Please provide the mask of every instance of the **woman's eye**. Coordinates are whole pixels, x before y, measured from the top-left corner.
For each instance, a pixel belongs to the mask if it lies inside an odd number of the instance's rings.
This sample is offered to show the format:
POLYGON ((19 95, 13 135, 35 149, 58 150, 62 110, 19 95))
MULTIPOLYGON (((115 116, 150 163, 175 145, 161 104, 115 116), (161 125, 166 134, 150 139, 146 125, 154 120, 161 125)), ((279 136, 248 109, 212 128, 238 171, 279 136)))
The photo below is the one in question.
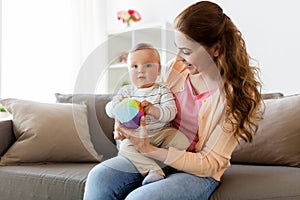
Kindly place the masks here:
POLYGON ((190 55, 191 53, 191 52, 186 50, 182 50, 182 53, 185 55, 190 55))

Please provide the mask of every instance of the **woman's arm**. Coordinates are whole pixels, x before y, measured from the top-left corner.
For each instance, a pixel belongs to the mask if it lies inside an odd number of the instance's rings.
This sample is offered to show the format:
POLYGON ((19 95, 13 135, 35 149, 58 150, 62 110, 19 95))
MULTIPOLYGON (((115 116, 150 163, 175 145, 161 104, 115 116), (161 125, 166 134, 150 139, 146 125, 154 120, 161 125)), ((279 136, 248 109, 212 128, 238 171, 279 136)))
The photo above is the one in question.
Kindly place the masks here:
POLYGON ((230 164, 231 154, 237 144, 237 139, 232 132, 229 131, 231 126, 227 124, 224 117, 225 111, 225 105, 221 95, 217 92, 216 92, 204 102, 199 112, 198 125, 200 133, 198 133, 199 141, 196 145, 196 153, 182 151, 172 147, 168 149, 167 157, 164 163, 173 167, 179 170, 185 171, 200 176, 212 176, 221 171, 225 170, 230 164))
POLYGON ((144 124, 144 119, 142 119, 141 124, 142 126, 139 132, 135 132, 118 126, 118 130, 130 140, 137 150, 147 156, 160 161, 179 170, 183 171, 200 176, 208 177, 214 175, 222 169, 226 169, 229 165, 230 156, 237 143, 236 139, 233 135, 228 133, 224 133, 220 125, 216 127, 208 140, 200 151, 196 153, 179 150, 173 147, 169 147, 169 149, 165 149, 156 147, 150 144, 147 135, 147 131, 144 124))
POLYGON ((169 147, 167 157, 164 163, 177 169, 194 174, 200 176, 212 176, 219 172, 220 170, 225 169, 230 165, 230 160, 231 154, 237 143, 236 138, 231 134, 223 132, 221 127, 217 127, 211 135, 209 139, 205 142, 204 146, 200 151, 195 153, 191 152, 182 151, 172 147, 169 147))

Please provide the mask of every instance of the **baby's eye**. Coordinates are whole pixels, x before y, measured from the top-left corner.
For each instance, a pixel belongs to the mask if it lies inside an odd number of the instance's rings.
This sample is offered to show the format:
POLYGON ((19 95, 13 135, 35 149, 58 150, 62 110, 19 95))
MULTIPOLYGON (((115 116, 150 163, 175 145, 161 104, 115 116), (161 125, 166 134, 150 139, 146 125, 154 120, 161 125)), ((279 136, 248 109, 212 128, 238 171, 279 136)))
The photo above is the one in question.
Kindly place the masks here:
POLYGON ((148 68, 152 66, 151 64, 145 64, 145 67, 148 68))
POLYGON ((131 68, 137 69, 138 67, 138 65, 132 65, 131 68))

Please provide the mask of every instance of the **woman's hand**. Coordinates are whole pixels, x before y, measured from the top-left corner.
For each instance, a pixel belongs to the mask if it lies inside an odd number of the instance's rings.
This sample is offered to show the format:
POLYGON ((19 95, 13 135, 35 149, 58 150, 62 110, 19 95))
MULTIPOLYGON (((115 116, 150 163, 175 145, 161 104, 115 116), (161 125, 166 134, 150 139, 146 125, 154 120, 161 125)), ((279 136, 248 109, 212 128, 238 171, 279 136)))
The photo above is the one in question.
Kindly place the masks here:
POLYGON ((136 130, 128 129, 124 127, 118 122, 117 121, 116 131, 123 136, 130 140, 133 145, 136 149, 138 151, 142 153, 146 153, 151 152, 151 148, 154 147, 149 143, 148 134, 146 129, 146 125, 145 118, 143 117, 141 117, 140 123, 140 127, 141 127, 138 131, 136 130))
POLYGON ((119 123, 116 119, 116 121, 114 125, 114 130, 113 135, 114 133, 114 139, 117 140, 122 140, 126 138, 124 135, 122 135, 118 130, 117 132, 117 127, 119 123))
POLYGON ((146 128, 146 126, 145 117, 141 117, 140 123, 140 127, 139 131, 123 128, 119 122, 116 130, 122 134, 125 137, 130 140, 132 144, 136 149, 138 151, 144 155, 163 162, 167 157, 168 150, 154 146, 149 142, 148 135, 146 128))

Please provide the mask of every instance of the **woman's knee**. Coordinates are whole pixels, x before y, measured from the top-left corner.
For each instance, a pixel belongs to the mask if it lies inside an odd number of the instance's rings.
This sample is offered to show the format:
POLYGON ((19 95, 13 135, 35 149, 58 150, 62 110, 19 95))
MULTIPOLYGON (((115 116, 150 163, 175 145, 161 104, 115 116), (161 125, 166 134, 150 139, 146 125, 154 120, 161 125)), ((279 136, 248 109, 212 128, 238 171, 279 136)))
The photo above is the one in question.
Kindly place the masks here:
POLYGON ((86 183, 84 196, 84 200, 97 199, 103 199, 104 197, 108 199, 124 199, 124 195, 126 195, 131 191, 140 185, 141 179, 142 181, 142 176, 138 173, 135 167, 124 157, 119 156, 114 158, 107 160, 100 164, 96 166, 89 172, 86 183))
POLYGON ((133 173, 137 173, 137 171, 133 164, 127 159, 121 156, 118 156, 111 159, 105 161, 97 165, 93 168, 91 170, 88 175, 87 182, 90 181, 94 183, 95 184, 101 184, 102 182, 106 182, 112 180, 110 179, 115 177, 113 176, 118 176, 125 172, 133 173))
POLYGON ((106 174, 107 168, 107 167, 101 164, 99 164, 93 168, 92 169, 89 173, 87 177, 87 180, 85 185, 84 198, 82 199, 87 200, 91 200, 96 199, 100 196, 103 191, 101 191, 101 188, 103 188, 103 184, 107 183, 108 182, 104 179, 108 178, 106 174))
POLYGON ((114 171, 113 169, 108 167, 102 163, 97 165, 93 168, 92 168, 87 177, 86 185, 85 188, 85 192, 88 193, 95 193, 99 192, 99 189, 104 187, 102 186, 105 185, 109 185, 114 175, 114 171))

